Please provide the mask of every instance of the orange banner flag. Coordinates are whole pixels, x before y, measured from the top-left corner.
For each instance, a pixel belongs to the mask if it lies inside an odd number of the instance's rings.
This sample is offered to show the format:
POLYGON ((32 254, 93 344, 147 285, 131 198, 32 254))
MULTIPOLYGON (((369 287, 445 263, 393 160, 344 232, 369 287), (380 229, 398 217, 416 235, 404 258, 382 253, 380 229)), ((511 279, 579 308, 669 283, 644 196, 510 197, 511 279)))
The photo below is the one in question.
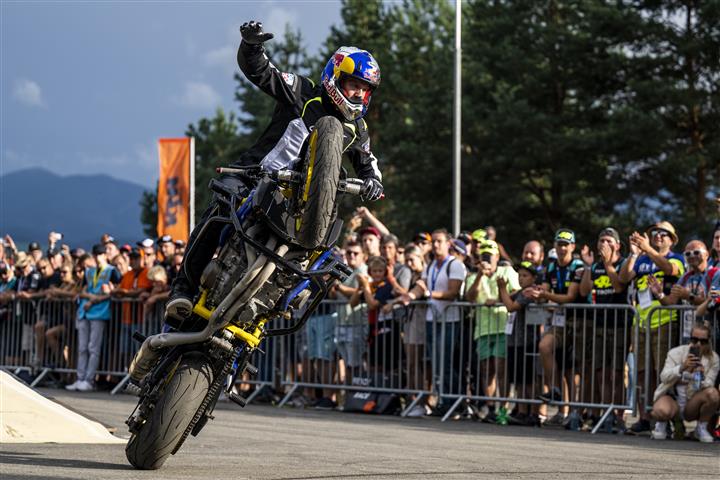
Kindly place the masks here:
POLYGON ((191 138, 179 138, 175 139, 159 139, 159 150, 160 172, 158 191, 158 219, 157 226, 158 236, 171 235, 174 240, 188 240, 190 229, 191 144, 191 138))

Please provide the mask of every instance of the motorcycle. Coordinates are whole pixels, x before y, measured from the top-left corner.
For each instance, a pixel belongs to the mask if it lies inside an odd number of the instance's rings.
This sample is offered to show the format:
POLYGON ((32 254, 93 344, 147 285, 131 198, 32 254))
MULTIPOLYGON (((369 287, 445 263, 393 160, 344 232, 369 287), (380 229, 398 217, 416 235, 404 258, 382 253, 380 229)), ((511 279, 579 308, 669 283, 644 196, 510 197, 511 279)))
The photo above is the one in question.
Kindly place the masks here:
POLYGON ((209 182, 220 207, 204 226, 214 222, 224 223, 219 253, 205 268, 200 279, 200 293, 194 304, 192 315, 183 321, 168 322, 170 330, 145 338, 136 331, 134 338, 143 343, 130 366, 131 383, 128 388, 140 397, 137 406, 126 421, 131 435, 126 447, 127 460, 137 469, 158 469, 179 450, 189 435, 197 436, 209 420, 222 390, 236 405, 245 406, 245 398, 232 391, 237 376, 257 374, 257 368, 248 361, 266 337, 291 334, 301 329, 326 295, 331 284, 346 279, 352 271, 332 255, 331 248, 340 236, 342 224, 336 214, 339 197, 344 194, 362 195, 362 179, 347 178, 342 167, 343 130, 339 120, 328 116, 320 119, 308 138, 307 149, 298 169, 269 173, 257 167, 218 170, 222 173, 233 173, 251 181, 255 186, 246 196, 231 186, 216 180, 209 182), (285 328, 269 328, 277 319, 290 323, 285 328), (304 313, 296 320, 293 313, 304 308, 304 313))

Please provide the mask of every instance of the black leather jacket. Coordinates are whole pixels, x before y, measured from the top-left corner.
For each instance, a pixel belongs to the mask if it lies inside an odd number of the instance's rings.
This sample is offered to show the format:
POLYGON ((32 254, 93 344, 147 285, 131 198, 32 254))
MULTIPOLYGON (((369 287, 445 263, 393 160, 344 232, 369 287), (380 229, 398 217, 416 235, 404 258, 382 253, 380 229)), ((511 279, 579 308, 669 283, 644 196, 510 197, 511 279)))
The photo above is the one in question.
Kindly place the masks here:
POLYGON ((235 164, 244 165, 260 164, 267 170, 272 171, 293 166, 303 153, 303 146, 311 128, 321 117, 331 115, 339 119, 344 126, 344 152, 349 158, 358 177, 364 179, 372 177, 382 180, 382 176, 377 166, 377 160, 371 152, 369 136, 366 122, 362 118, 351 122, 345 121, 326 96, 324 89, 308 78, 293 73, 281 72, 269 60, 262 45, 251 45, 241 41, 237 56, 238 65, 248 80, 276 100, 277 104, 270 123, 261 136, 251 148, 242 154, 240 160, 235 164))

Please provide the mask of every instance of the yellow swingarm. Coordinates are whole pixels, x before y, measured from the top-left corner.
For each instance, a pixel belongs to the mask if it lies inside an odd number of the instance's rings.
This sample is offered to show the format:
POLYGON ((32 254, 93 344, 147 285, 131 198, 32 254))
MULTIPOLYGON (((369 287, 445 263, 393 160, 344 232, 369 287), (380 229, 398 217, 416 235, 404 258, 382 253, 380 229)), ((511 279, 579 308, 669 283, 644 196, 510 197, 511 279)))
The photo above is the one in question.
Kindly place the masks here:
MULTIPOLYGON (((231 332, 235 337, 243 340, 253 348, 256 348, 259 344, 261 340, 262 328, 267 321, 267 318, 262 317, 259 321, 257 326, 252 333, 249 332, 240 327, 233 325, 228 325, 225 329, 231 332)), ((214 310, 208 309, 205 305, 208 293, 206 289, 202 293, 200 298, 193 308, 193 312, 204 319, 209 320, 214 310)))

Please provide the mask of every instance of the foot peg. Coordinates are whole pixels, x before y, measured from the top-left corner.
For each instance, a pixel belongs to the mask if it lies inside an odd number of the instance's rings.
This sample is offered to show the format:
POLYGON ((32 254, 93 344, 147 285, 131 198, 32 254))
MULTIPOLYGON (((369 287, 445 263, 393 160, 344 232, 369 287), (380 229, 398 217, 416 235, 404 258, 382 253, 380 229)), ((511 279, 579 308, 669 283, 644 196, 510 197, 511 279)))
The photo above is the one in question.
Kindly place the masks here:
POLYGON ((254 377, 255 376, 258 374, 258 368, 253 365, 249 363, 248 363, 245 368, 245 372, 254 377))
POLYGON ((240 395, 233 392, 231 392, 228 397, 229 399, 241 407, 245 407, 247 403, 246 399, 240 395))

